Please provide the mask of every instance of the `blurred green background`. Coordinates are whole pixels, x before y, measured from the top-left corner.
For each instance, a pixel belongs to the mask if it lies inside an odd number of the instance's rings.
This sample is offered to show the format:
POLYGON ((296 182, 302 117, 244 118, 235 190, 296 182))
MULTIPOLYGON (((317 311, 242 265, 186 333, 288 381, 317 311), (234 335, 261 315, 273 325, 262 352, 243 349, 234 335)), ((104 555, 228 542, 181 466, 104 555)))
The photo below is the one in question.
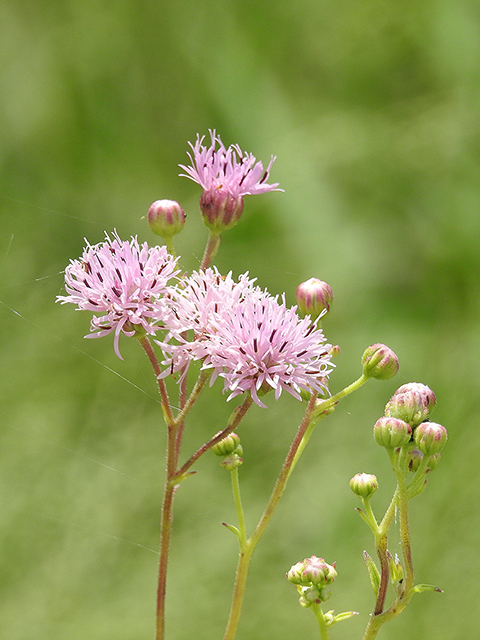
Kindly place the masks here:
MULTIPOLYGON (((115 228, 121 236, 157 242, 143 218, 151 202, 163 197, 181 201, 189 221, 177 244, 185 269, 197 267, 206 236, 198 212, 199 187, 177 175, 189 141, 215 127, 226 144, 235 143, 264 161, 277 154, 271 177, 286 190, 247 199, 242 221, 224 237, 217 263, 221 270, 252 274, 273 293, 285 292, 292 305, 297 284, 313 275, 328 281, 335 291, 335 306, 324 327, 329 340, 342 346, 330 387, 335 392, 358 376, 361 353, 370 343, 385 342, 399 354, 400 372, 394 380, 369 383, 320 425, 292 478, 278 513, 254 557, 238 640, 317 638, 315 617, 298 606, 296 592, 283 576, 292 564, 315 553, 337 563, 338 577, 329 607, 362 613, 332 630, 335 640, 360 639, 373 603, 361 551, 374 551, 368 530, 354 510, 357 503, 347 484, 359 470, 377 474, 380 484, 375 500, 379 515, 388 503, 394 484, 385 453, 372 442, 372 427, 396 387, 411 380, 429 384, 439 399, 433 418, 447 427, 451 438, 426 491, 412 503, 413 547, 417 581, 438 584, 446 593, 417 595, 403 614, 378 634, 388 640, 478 637, 479 514, 478 503, 480 331, 480 5, 473 0, 296 0, 213 0, 38 0, 4 0, 0 5, 0 258, 1 374, 0 483, 0 637, 10 640, 141 640, 153 638, 159 511, 163 478, 165 435, 153 377, 136 341, 122 340, 123 363, 114 355, 111 337, 85 342, 90 316, 53 303, 63 288, 63 268, 81 253, 85 237, 94 244, 115 228)), ((235 538, 219 524, 234 519, 228 476, 208 455, 177 495, 168 600, 168 634, 172 640, 221 638, 227 615, 237 554, 235 538)), ((241 470, 248 524, 255 525, 302 413, 300 404, 287 396, 265 410, 254 407, 241 427, 245 463, 241 470)), ((218 382, 204 396, 187 429, 184 452, 192 450, 223 426, 234 404, 225 404, 218 382)), ((390 550, 399 551, 398 540, 391 536, 390 550)))

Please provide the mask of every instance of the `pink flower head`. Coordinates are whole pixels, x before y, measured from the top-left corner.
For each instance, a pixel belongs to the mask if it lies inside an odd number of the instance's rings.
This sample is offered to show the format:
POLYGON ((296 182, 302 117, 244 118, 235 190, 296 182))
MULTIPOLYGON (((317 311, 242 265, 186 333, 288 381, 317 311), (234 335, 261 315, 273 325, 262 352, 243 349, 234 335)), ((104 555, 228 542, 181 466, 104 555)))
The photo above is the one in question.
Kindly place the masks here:
POLYGON ((165 246, 149 248, 146 242, 140 246, 135 236, 129 242, 120 240, 115 231, 111 240, 107 234, 105 242, 93 246, 88 244, 81 258, 70 262, 65 271, 65 286, 68 296, 58 296, 56 300, 64 304, 70 302, 77 305, 79 310, 88 310, 103 314, 92 318, 89 338, 100 337, 115 332, 114 349, 118 357, 122 359, 118 346, 120 333, 132 337, 139 328, 149 334, 154 334, 158 328, 156 323, 163 312, 163 295, 166 291, 167 281, 179 273, 174 257, 169 255, 165 246))
POLYGON ((249 391, 258 406, 266 407, 258 396, 273 388, 277 400, 283 389, 300 399, 300 390, 323 392, 327 391, 326 379, 331 370, 329 349, 322 332, 310 318, 300 319, 295 308, 287 308, 284 299, 280 302, 254 285, 246 273, 235 283, 230 274, 223 278, 216 270, 208 269, 193 275, 172 289, 167 304, 171 306, 171 312, 165 316, 165 326, 169 331, 164 342, 158 342, 168 359, 162 364, 168 365, 164 375, 183 369, 190 360, 203 360, 203 369, 213 369, 211 385, 218 376, 224 378, 224 391, 230 391, 229 399, 249 391))
POLYGON ((332 369, 329 345, 325 344, 324 334, 309 317, 300 320, 295 307, 287 309, 284 298, 280 301, 265 292, 261 295, 249 296, 239 301, 219 323, 211 340, 210 352, 204 363, 204 368, 213 367, 212 383, 216 376, 224 378, 224 390, 230 390, 230 399, 248 390, 259 407, 267 406, 258 398, 269 389, 275 389, 275 400, 284 390, 300 400, 300 390, 323 393, 328 391, 326 380, 332 369))
POLYGON ((267 181, 271 167, 275 159, 273 155, 265 171, 262 163, 257 161, 253 154, 243 152, 238 145, 232 145, 226 149, 217 132, 210 130, 211 144, 208 148, 203 145, 204 137, 197 136, 196 145, 190 144, 193 154, 188 153, 192 166, 179 165, 187 173, 179 175, 189 178, 201 185, 204 190, 200 199, 200 206, 204 222, 209 229, 217 234, 233 227, 239 220, 243 211, 243 196, 263 193, 274 190, 282 190, 278 188, 278 183, 268 184, 267 181))
POLYGON ((256 158, 252 154, 243 152, 238 145, 232 145, 227 149, 214 130, 210 130, 211 144, 208 148, 203 145, 204 137, 197 136, 196 144, 189 143, 194 155, 188 153, 192 166, 179 165, 187 174, 179 174, 196 182, 206 191, 224 191, 235 198, 247 195, 254 195, 278 189, 278 183, 267 184, 269 173, 275 159, 273 155, 265 171, 261 162, 256 162, 256 158), (219 148, 215 149, 218 142, 219 148))
POLYGON ((164 376, 183 369, 192 360, 202 360, 207 357, 210 347, 210 336, 214 334, 223 317, 231 313, 233 306, 248 295, 252 295, 261 290, 254 286, 255 279, 250 279, 247 273, 240 276, 236 282, 230 273, 223 277, 215 267, 195 272, 183 279, 174 287, 170 287, 169 296, 165 301, 167 309, 163 320, 168 332, 163 342, 157 341, 168 358, 163 364, 169 366, 164 372, 164 376))

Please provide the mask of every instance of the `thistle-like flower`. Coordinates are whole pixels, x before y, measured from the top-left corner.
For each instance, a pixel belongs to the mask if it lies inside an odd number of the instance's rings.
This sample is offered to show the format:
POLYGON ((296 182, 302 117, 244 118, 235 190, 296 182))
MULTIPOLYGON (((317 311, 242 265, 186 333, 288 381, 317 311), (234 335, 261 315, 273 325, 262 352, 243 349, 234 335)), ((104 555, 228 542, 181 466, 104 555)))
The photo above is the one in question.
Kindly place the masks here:
POLYGON ((94 315, 91 321, 91 334, 84 337, 90 338, 101 337, 114 332, 114 347, 116 355, 122 359, 119 349, 119 337, 121 333, 131 337, 139 333, 153 334, 159 329, 158 322, 163 313, 163 303, 162 298, 166 291, 168 281, 179 273, 175 259, 169 255, 165 246, 149 248, 146 242, 140 246, 135 236, 129 241, 121 241, 115 231, 112 240, 107 234, 104 242, 93 246, 88 243, 80 259, 72 260, 65 270, 65 288, 68 295, 56 297, 58 302, 76 304, 79 310, 89 310, 103 315, 94 315))
POLYGON ((266 183, 275 157, 272 156, 266 170, 261 162, 257 162, 255 157, 249 153, 244 153, 238 145, 231 145, 227 149, 215 131, 210 130, 211 143, 210 147, 203 146, 204 136, 198 136, 195 145, 189 143, 192 150, 188 155, 192 166, 179 165, 186 173, 180 175, 188 178, 199 184, 204 190, 200 200, 200 206, 205 225, 213 232, 219 233, 234 226, 241 216, 243 209, 243 196, 259 194, 275 190, 283 190, 278 188, 278 183, 270 184, 266 183))
POLYGON ((327 378, 332 369, 330 351, 330 345, 325 344, 324 334, 310 318, 300 319, 296 312, 296 307, 287 308, 283 297, 281 302, 265 292, 247 297, 236 304, 218 326, 212 340, 210 352, 203 367, 214 367, 213 380, 217 376, 224 378, 224 390, 230 390, 229 399, 248 391, 259 406, 266 407, 259 397, 271 389, 275 389, 275 400, 284 390, 301 401, 300 391, 324 393, 328 391, 327 378))
POLYGON ((230 391, 229 399, 249 391, 258 406, 266 407, 259 396, 274 388, 276 400, 284 390, 301 400, 300 391, 323 393, 327 391, 327 378, 332 369, 330 350, 323 333, 310 318, 300 319, 295 308, 287 308, 284 298, 280 302, 265 291, 261 291, 245 273, 236 283, 230 274, 223 278, 214 268, 193 274, 181 284, 171 289, 170 298, 167 302, 171 307, 171 312, 165 316, 165 325, 169 331, 164 342, 158 342, 167 357, 165 375, 184 368, 191 359, 203 361, 203 369, 213 369, 211 385, 218 376, 224 378, 224 391, 230 391))

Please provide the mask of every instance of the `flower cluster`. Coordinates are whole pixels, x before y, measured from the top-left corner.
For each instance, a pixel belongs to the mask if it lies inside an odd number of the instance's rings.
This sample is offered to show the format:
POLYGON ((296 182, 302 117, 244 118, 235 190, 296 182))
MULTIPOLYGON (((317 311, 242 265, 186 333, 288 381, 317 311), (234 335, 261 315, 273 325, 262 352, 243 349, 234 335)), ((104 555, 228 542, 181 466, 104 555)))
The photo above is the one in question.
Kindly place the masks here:
POLYGON ((162 298, 166 291, 168 281, 179 273, 175 259, 168 254, 166 247, 148 247, 147 243, 139 244, 137 238, 132 237, 131 242, 121 241, 116 232, 111 239, 107 234, 105 242, 94 245, 87 245, 80 259, 72 260, 65 270, 65 286, 68 296, 57 296, 58 302, 76 304, 79 310, 89 310, 103 315, 94 315, 91 322, 91 333, 85 337, 100 337, 115 332, 114 349, 118 357, 122 358, 119 349, 119 337, 122 332, 131 337, 140 331, 152 335, 158 330, 158 323, 161 319, 163 304, 162 298))
POLYGON ((236 283, 229 274, 223 279, 217 271, 208 268, 206 272, 196 272, 170 293, 171 314, 164 321, 169 330, 166 341, 159 343, 167 357, 165 375, 185 367, 191 359, 202 360, 204 369, 213 369, 211 384, 219 376, 224 379, 224 391, 231 391, 228 400, 248 390, 259 406, 266 407, 259 397, 274 388, 276 400, 284 389, 299 400, 301 391, 324 393, 327 388, 326 379, 331 370, 330 345, 326 345, 323 333, 309 317, 300 320, 295 307, 288 308, 283 297, 281 301, 255 286, 245 273, 236 283))

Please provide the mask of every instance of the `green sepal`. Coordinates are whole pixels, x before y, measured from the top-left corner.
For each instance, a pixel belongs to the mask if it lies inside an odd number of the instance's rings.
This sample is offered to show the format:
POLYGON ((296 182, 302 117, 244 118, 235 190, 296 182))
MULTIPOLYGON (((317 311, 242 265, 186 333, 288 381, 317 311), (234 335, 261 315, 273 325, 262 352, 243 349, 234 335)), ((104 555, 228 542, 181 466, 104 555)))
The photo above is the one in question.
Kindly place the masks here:
POLYGON ((370 582, 373 590, 376 597, 378 597, 379 588, 381 579, 379 571, 370 555, 365 551, 363 553, 364 560, 366 564, 367 570, 369 574, 370 582))
POLYGON ((220 523, 227 528, 227 529, 233 533, 238 537, 239 537, 240 533, 239 529, 233 525, 230 524, 225 522, 220 523))
POLYGON ((419 585, 415 585, 412 589, 412 593, 430 592, 433 591, 439 593, 443 593, 443 590, 433 585, 425 584, 417 584, 419 585))

